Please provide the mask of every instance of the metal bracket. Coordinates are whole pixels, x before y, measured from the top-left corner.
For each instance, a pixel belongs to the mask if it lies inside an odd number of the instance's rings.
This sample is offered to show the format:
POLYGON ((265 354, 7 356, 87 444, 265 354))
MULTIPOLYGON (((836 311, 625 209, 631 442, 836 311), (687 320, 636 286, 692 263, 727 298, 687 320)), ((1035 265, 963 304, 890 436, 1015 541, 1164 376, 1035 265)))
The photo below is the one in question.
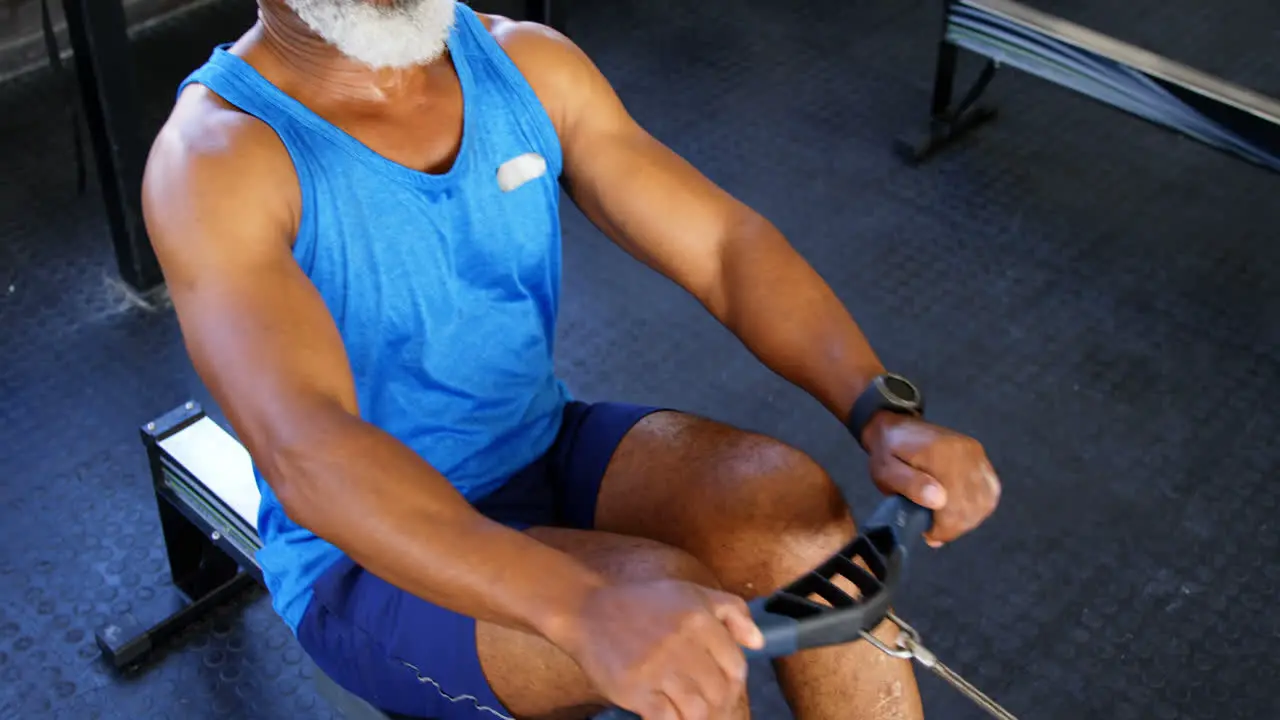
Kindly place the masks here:
POLYGON ((894 149, 907 164, 916 165, 949 146, 978 127, 997 117, 996 108, 977 104, 994 78, 998 65, 995 61, 988 61, 978 77, 958 104, 952 105, 960 48, 947 39, 947 29, 954 0, 945 0, 943 7, 942 36, 939 42, 929 122, 925 132, 894 141, 894 149))

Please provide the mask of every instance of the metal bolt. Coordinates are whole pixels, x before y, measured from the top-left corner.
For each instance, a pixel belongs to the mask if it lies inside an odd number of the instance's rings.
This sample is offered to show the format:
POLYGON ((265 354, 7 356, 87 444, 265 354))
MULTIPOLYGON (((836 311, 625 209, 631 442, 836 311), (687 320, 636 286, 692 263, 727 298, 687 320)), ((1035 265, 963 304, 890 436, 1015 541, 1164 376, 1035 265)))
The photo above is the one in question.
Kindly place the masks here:
POLYGON ((146 429, 149 431, 154 431, 156 426, 154 422, 148 422, 146 425, 146 429))
POLYGON ((194 408, 194 402, 190 401, 188 401, 185 405, 185 409, 190 410, 194 408))
POLYGON ((218 541, 221 537, 220 533, 216 531, 214 531, 211 535, 211 539, 214 541, 218 541))

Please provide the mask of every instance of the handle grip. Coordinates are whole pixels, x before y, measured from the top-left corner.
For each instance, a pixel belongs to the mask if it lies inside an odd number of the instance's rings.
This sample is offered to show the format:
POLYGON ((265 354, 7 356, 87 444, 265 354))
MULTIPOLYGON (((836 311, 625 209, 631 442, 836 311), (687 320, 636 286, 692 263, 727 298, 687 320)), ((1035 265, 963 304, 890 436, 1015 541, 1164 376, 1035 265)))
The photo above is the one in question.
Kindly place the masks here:
MULTIPOLYGON (((901 496, 894 496, 883 502, 866 522, 860 536, 813 571, 769 596, 749 602, 752 616, 765 638, 763 649, 745 651, 748 658, 775 658, 788 656, 801 650, 853 642, 882 622, 888 612, 890 603, 905 576, 907 555, 933 523, 933 512, 901 496), (860 593, 856 598, 831 582, 836 575, 854 584, 860 593), (818 603, 808 598, 814 595, 821 597, 826 603, 818 603)), ((640 720, 639 716, 615 706, 596 716, 595 720, 640 720)))
POLYGON ((897 544, 904 552, 910 550, 932 526, 934 512, 898 494, 884 501, 867 521, 866 526, 868 532, 886 528, 891 529, 896 535, 897 544))
MULTIPOLYGON (((748 603, 752 616, 764 637, 764 643, 762 649, 744 649, 747 659, 770 659, 788 656, 798 651, 799 637, 799 622, 795 619, 770 613, 765 609, 766 597, 748 603)), ((596 715, 592 720, 642 720, 639 715, 618 707, 611 707, 596 715)))

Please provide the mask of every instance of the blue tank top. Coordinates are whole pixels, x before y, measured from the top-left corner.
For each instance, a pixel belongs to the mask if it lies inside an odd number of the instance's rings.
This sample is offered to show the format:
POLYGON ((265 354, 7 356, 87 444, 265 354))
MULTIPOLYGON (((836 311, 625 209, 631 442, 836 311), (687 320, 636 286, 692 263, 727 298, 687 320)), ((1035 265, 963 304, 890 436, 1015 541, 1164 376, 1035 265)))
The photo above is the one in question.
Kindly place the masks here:
MULTIPOLYGON (((557 133, 532 88, 473 12, 460 2, 448 46, 462 89, 464 104, 463 139, 454 166, 444 174, 427 174, 386 159, 273 86, 250 65, 221 46, 181 86, 199 83, 236 107, 272 127, 292 158, 301 189, 302 213, 292 254, 323 298, 341 334, 355 380, 361 417, 405 443, 444 475, 465 496, 473 502, 497 489, 515 472, 536 460, 554 441, 569 394, 552 369, 561 272, 558 178, 563 167, 557 133), (513 158, 517 166, 536 171, 511 174, 513 158)), ((261 499, 257 526, 264 545, 257 556, 277 612, 295 632, 321 574, 343 556, 340 550, 290 520, 260 472, 256 473, 261 499)))

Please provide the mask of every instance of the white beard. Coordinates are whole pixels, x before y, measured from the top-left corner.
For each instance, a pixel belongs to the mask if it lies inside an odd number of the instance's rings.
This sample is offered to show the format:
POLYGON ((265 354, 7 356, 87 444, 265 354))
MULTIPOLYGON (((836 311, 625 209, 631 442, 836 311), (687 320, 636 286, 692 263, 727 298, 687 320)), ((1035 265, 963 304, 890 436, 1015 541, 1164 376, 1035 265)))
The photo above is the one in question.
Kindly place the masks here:
POLYGON ((346 56, 375 68, 403 68, 430 63, 443 55, 456 18, 456 0, 394 0, 381 6, 364 0, 284 0, 287 4, 311 30, 346 56))

